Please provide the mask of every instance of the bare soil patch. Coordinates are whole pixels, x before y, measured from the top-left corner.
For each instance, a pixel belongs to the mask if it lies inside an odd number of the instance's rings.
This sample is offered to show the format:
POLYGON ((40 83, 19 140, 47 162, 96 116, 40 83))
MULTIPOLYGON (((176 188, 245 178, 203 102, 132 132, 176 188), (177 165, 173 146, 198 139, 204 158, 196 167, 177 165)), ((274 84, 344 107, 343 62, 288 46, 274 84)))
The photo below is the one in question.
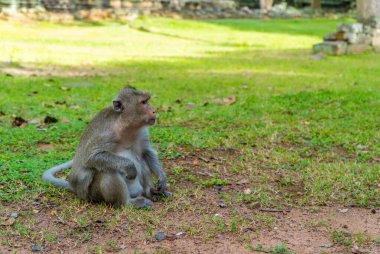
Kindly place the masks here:
MULTIPOLYGON (((258 253, 247 248, 247 243, 255 246, 259 244, 268 248, 277 246, 285 243, 289 249, 298 253, 321 253, 324 249, 328 253, 354 253, 353 248, 356 243, 348 247, 332 241, 332 231, 344 228, 350 235, 359 234, 375 239, 380 236, 380 209, 372 214, 371 209, 361 208, 349 208, 346 213, 339 212, 345 207, 328 207, 318 208, 318 212, 310 212, 311 207, 294 208, 289 212, 283 212, 275 213, 276 222, 270 227, 246 228, 238 232, 221 232, 209 239, 207 235, 208 228, 202 216, 195 216, 191 213, 171 211, 164 217, 159 219, 174 221, 176 224, 169 226, 164 222, 162 228, 158 226, 152 235, 147 235, 146 226, 135 222, 131 225, 127 219, 121 219, 116 226, 109 226, 110 222, 115 219, 117 212, 112 208, 106 208, 105 217, 99 217, 87 225, 78 226, 77 221, 78 217, 65 220, 58 216, 57 210, 73 206, 65 201, 57 207, 45 208, 36 212, 36 205, 28 204, 4 204, 6 210, 18 212, 19 216, 15 224, 11 226, 1 226, 3 231, 7 231, 10 235, 2 235, 0 251, 4 253, 15 251, 19 253, 29 253, 39 241, 31 235, 21 235, 16 223, 29 223, 33 220, 32 233, 41 237, 45 252, 52 253, 73 253, 96 252, 96 246, 102 246, 103 251, 110 252, 123 252, 130 253, 135 250, 148 253, 258 253), (199 226, 200 234, 192 235, 190 231, 184 232, 179 238, 157 241, 154 236, 156 232, 161 231, 170 234, 182 232, 178 224, 188 224, 192 223, 199 226), (49 230, 56 232, 59 237, 56 242, 46 242, 46 234, 49 230), (8 242, 11 246, 7 246, 3 243, 8 242)), ((380 246, 371 241, 360 245, 360 253, 380 253, 380 246)), ((243 216, 254 218, 259 214, 266 217, 267 213, 257 210, 242 211, 243 216)), ((232 207, 230 208, 219 208, 220 216, 227 216, 240 207, 232 207)), ((157 210, 161 209, 167 203, 156 203, 157 210)), ((95 211, 100 208, 95 204, 90 204, 95 211)), ((76 216, 81 216, 79 212, 76 216)))
MULTIPOLYGON (((318 207, 283 204, 279 201, 264 207, 261 202, 241 200, 241 194, 254 184, 262 184, 264 179, 276 191, 284 174, 290 173, 266 169, 265 176, 263 171, 255 170, 254 162, 244 171, 236 173, 234 167, 240 161, 240 152, 232 149, 207 152, 200 150, 190 152, 185 149, 180 149, 181 155, 163 162, 172 181, 169 188, 175 193, 172 201, 167 200, 156 202, 154 210, 138 210, 131 208, 117 209, 101 204, 95 204, 79 201, 73 194, 58 190, 50 194, 44 193, 36 200, 1 204, 3 208, 0 213, 0 253, 16 252, 21 253, 28 253, 32 251, 33 246, 37 246, 47 253, 129 253, 141 253, 260 253, 250 249, 260 245, 267 249, 286 244, 290 251, 307 254, 324 253, 380 253, 380 208, 345 207, 340 205, 318 207), (218 187, 205 184, 209 180, 215 178, 215 172, 220 179, 228 179, 228 184, 218 187), (14 212, 17 217, 11 225, 1 225, 7 222, 14 212), (158 242, 155 236, 161 231, 166 238, 158 242)), ((293 193, 295 199, 302 194, 303 188, 302 181, 296 176, 287 175, 294 179, 294 185, 280 189, 288 195, 293 193)))

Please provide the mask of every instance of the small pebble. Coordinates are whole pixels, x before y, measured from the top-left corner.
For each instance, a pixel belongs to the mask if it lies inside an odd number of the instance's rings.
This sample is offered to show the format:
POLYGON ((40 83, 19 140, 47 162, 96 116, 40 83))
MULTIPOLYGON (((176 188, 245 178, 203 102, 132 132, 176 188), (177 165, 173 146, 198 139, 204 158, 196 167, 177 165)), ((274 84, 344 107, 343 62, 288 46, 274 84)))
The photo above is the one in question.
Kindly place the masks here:
POLYGON ((42 251, 43 248, 42 247, 37 245, 33 245, 32 247, 32 251, 35 252, 42 251))
POLYGON ((165 234, 162 232, 158 232, 155 237, 157 241, 161 241, 165 239, 165 234))
POLYGON ((219 207, 224 208, 228 207, 227 206, 225 202, 220 202, 219 205, 219 207))
POLYGON ((376 209, 374 208, 371 210, 372 214, 376 214, 376 209))
POLYGON ((177 235, 175 236, 179 237, 183 235, 185 233, 183 232, 179 232, 175 234, 177 235))
POLYGON ((17 218, 18 217, 18 213, 15 212, 11 214, 10 217, 13 218, 17 218))

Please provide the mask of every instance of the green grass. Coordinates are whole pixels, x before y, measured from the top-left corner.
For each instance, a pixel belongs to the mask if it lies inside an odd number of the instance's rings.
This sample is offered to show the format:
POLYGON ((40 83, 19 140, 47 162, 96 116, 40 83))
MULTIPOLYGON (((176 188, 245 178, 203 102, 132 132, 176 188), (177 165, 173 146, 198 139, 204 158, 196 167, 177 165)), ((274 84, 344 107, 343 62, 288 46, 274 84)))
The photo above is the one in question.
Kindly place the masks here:
POLYGON ((220 173, 218 178, 197 179, 191 172, 191 168, 167 168, 173 189, 182 188, 175 184, 185 181, 207 187, 211 185, 226 184, 243 175, 255 183, 251 196, 236 200, 262 202, 266 207, 275 204, 317 204, 336 203, 364 205, 379 204, 380 140, 380 55, 371 52, 354 56, 328 57, 318 60, 312 59, 310 48, 327 33, 335 30, 336 24, 348 20, 226 20, 194 21, 157 18, 141 18, 131 24, 113 23, 101 23, 94 26, 84 23, 61 24, 43 23, 0 23, 0 61, 3 72, 0 76, 0 110, 3 114, 0 126, 0 198, 5 201, 34 200, 45 194, 54 197, 65 196, 55 188, 42 182, 40 178, 43 170, 72 158, 81 134, 87 123, 101 108, 107 106, 122 86, 131 84, 154 94, 152 102, 159 112, 159 123, 151 129, 151 136, 163 159, 172 158, 182 154, 178 149, 208 151, 234 149, 241 151, 230 167, 229 177, 220 173), (38 124, 29 123, 25 128, 15 128, 10 125, 16 115, 30 120, 52 116, 60 120, 40 130, 36 128, 38 124), (38 76, 4 75, 13 70, 30 73, 40 71, 38 76), (223 105, 222 99, 234 94, 237 99, 233 105, 223 105), (286 173, 278 184, 274 181, 276 169, 286 173), (54 149, 42 149, 38 144, 52 144, 54 149), (70 122, 61 122, 64 117, 70 122), (196 105, 189 109, 189 103, 196 105))

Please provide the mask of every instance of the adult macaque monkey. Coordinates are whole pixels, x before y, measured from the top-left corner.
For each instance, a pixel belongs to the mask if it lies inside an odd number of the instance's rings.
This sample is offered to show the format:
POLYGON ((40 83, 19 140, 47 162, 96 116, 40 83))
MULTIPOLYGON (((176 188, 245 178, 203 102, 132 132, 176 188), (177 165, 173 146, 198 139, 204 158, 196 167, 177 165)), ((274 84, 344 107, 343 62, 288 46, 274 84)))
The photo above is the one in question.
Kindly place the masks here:
POLYGON ((103 201, 118 206, 131 204, 139 208, 152 206, 151 198, 160 195, 171 197, 171 192, 166 192, 167 178, 155 152, 150 144, 148 131, 147 127, 154 124, 156 119, 156 114, 148 102, 150 95, 129 87, 121 90, 111 106, 102 110, 91 120, 82 136, 75 156, 73 160, 47 170, 43 175, 43 179, 51 182, 58 186, 64 187, 76 193, 81 199, 98 202, 103 201), (55 172, 72 167, 68 181, 54 177, 55 172), (158 188, 154 190, 152 173, 158 177, 158 188))

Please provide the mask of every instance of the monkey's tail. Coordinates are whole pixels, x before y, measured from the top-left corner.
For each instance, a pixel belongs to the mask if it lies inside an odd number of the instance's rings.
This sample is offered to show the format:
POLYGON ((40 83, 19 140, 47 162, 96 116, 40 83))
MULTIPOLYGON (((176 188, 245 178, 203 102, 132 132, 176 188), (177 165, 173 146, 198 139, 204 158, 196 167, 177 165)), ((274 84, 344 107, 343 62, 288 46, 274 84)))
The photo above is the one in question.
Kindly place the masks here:
POLYGON ((73 190, 69 182, 65 180, 57 178, 53 175, 60 171, 66 169, 71 168, 73 164, 73 160, 71 160, 67 162, 56 166, 51 168, 44 172, 43 176, 42 177, 43 180, 53 183, 54 185, 62 187, 71 191, 73 191, 73 190))

